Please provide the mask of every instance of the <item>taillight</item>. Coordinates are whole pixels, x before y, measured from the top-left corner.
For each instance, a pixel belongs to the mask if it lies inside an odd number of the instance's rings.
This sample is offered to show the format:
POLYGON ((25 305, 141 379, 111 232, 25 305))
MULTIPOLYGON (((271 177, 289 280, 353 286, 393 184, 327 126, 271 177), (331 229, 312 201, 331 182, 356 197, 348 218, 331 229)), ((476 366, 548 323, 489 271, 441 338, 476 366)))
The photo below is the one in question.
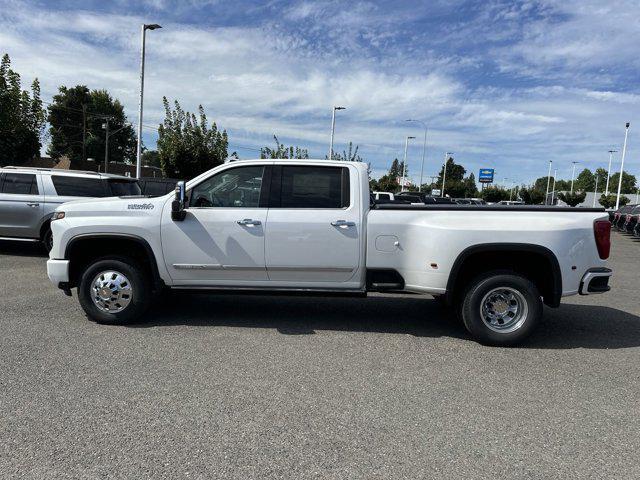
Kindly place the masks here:
POLYGON ((607 220, 596 220, 594 223, 594 234, 597 248, 600 258, 604 260, 608 258, 610 254, 610 248, 611 244, 610 239, 611 223, 607 220))

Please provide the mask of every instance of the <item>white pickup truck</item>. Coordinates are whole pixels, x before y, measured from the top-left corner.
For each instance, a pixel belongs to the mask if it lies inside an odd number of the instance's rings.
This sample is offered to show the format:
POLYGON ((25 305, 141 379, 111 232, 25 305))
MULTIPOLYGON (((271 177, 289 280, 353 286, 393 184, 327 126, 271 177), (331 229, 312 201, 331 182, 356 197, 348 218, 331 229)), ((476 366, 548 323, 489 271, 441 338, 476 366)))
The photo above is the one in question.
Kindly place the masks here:
POLYGON ((606 292, 611 271, 607 267, 610 245, 610 224, 602 209, 449 205, 371 204, 366 165, 359 163, 304 160, 257 160, 226 163, 187 182, 178 182, 176 193, 156 198, 135 197, 86 200, 63 204, 55 211, 52 223, 53 244, 47 266, 49 279, 67 294, 77 286, 79 300, 88 317, 101 323, 124 323, 140 319, 156 294, 166 289, 233 290, 343 293, 365 296, 367 292, 413 292, 438 297, 447 305, 455 307, 469 332, 483 344, 512 345, 528 335, 541 318, 544 304, 557 308, 563 296, 606 292))

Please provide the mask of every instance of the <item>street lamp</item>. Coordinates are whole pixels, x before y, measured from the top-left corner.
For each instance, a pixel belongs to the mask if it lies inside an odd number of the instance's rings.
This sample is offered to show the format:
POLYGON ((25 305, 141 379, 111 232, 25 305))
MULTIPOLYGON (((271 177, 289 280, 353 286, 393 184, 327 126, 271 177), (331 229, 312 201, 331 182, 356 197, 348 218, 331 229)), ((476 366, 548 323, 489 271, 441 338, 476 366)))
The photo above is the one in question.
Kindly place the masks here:
POLYGON ((140 79, 139 117, 138 122, 137 149, 136 158, 136 178, 140 178, 141 174, 141 153, 142 133, 143 111, 143 101, 144 79, 145 51, 145 46, 146 30, 153 30, 163 28, 157 24, 143 24, 141 27, 141 56, 140 79))
POLYGON ((331 130, 330 143, 329 154, 328 159, 331 160, 333 159, 333 147, 334 142, 335 120, 335 114, 336 110, 342 110, 346 109, 346 107, 338 106, 333 106, 332 113, 332 119, 331 130))
POLYGON ((406 120, 406 122, 415 122, 421 124, 424 128, 424 137, 422 157, 421 167, 420 174, 420 181, 418 191, 421 192, 421 188, 423 181, 423 174, 426 151, 427 133, 428 127, 425 123, 419 120, 411 119, 406 120))
POLYGON ((552 192, 551 201, 551 205, 554 205, 555 190, 556 184, 557 169, 554 170, 553 181, 552 192))
POLYGON ((610 175, 612 160, 612 155, 613 153, 617 153, 617 150, 610 150, 608 151, 609 155, 609 163, 607 171, 607 175, 605 191, 605 196, 608 196, 609 192, 609 185, 610 175))
POLYGON ((619 182, 616 201, 615 210, 618 210, 619 206, 621 190, 624 163, 626 154, 626 148, 627 144, 628 132, 630 124, 631 123, 627 122, 625 128, 625 135, 622 154, 619 182))
POLYGON ((599 176, 596 172, 595 179, 595 189, 594 194, 593 205, 591 206, 595 207, 597 195, 597 191, 598 185, 599 176))
POLYGON ((548 201, 549 187, 550 187, 551 171, 552 162, 551 160, 549 161, 548 178, 546 190, 545 201, 545 205, 546 205, 548 201))
POLYGON ((573 167, 572 171, 571 188, 571 194, 573 194, 574 182, 575 172, 576 164, 580 162, 574 161, 573 163, 572 161, 573 167))
POLYGON ((441 197, 444 198, 445 192, 445 187, 446 175, 448 159, 452 154, 453 156, 453 152, 446 152, 445 155, 444 167, 443 174, 441 197))
POLYGON ((408 141, 411 139, 415 139, 417 137, 413 136, 407 136, 405 140, 404 156, 403 163, 402 181, 401 188, 401 192, 404 191, 406 174, 407 154, 408 145, 408 141))

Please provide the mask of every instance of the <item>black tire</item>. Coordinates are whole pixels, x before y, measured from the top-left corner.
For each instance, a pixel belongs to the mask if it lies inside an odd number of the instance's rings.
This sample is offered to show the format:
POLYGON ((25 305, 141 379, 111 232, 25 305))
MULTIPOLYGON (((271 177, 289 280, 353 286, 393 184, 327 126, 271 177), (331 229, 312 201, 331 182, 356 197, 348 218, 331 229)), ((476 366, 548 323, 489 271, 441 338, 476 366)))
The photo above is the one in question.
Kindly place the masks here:
POLYGON ((89 263, 82 273, 78 288, 79 302, 89 319, 101 324, 128 324, 140 319, 148 309, 152 295, 152 282, 145 270, 135 260, 124 257, 104 257, 89 263), (131 293, 128 303, 121 311, 108 312, 98 307, 93 299, 93 283, 100 272, 113 271, 122 274, 130 285, 131 293))
POLYGON ((45 231, 42 237, 42 241, 43 245, 47 252, 50 252, 52 248, 53 242, 52 232, 50 226, 48 226, 45 231))
MULTIPOLYGON (((467 287, 461 306, 461 315, 463 323, 471 335, 481 343, 494 346, 512 346, 521 342, 530 335, 540 321, 543 311, 543 306, 540 294, 535 284, 525 277, 512 272, 497 271, 485 274, 475 278, 467 287), (511 300, 498 306, 503 307, 510 305, 521 313, 501 320, 504 324, 495 323, 490 327, 491 320, 484 321, 481 311, 483 301, 490 291, 495 298, 506 298, 511 300)), ((489 305, 488 310, 491 314, 494 304, 489 301, 484 305, 489 305)), ((491 299, 490 295, 487 300, 491 299)))

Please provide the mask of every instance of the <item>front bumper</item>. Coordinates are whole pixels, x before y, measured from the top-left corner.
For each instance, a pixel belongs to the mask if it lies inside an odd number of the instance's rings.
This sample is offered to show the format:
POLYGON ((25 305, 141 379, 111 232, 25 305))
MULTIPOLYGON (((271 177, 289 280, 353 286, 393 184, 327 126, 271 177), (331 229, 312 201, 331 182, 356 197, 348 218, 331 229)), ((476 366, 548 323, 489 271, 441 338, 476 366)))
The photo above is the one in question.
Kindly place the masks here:
POLYGON ((69 280, 69 260, 65 260, 49 259, 47 262, 47 274, 51 282, 58 287, 61 287, 61 284, 68 284, 69 280))
POLYGON ((603 267, 599 268, 595 268, 588 270, 582 278, 579 290, 580 295, 588 295, 608 292, 611 288, 608 283, 613 271, 608 268, 603 267))

